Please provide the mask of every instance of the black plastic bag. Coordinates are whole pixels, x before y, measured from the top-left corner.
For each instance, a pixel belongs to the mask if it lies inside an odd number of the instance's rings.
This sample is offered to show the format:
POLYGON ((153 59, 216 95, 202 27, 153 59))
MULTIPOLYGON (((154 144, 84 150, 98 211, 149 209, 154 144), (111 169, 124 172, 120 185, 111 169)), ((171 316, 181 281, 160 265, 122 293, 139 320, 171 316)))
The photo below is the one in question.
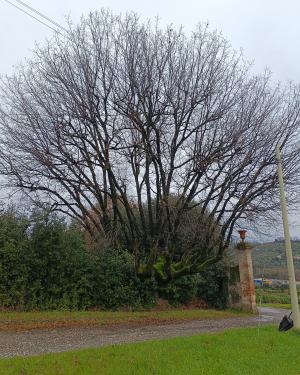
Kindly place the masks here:
POLYGON ((288 315, 290 316, 285 315, 282 319, 279 325, 279 331, 287 331, 293 327, 293 320, 289 317, 291 317, 292 312, 288 315))

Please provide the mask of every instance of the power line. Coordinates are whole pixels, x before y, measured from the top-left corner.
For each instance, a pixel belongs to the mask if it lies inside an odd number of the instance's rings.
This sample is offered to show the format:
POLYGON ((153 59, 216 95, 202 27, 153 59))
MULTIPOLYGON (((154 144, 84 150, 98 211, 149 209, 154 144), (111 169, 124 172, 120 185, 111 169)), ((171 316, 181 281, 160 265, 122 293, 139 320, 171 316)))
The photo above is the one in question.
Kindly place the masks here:
POLYGON ((36 9, 31 6, 30 6, 24 2, 20 0, 14 0, 17 2, 28 9, 35 13, 49 22, 61 29, 68 33, 68 30, 66 29, 58 23, 49 17, 45 15, 36 9))
MULTIPOLYGON (((40 19, 36 17, 32 14, 8 0, 3 0, 6 2, 19 10, 24 13, 28 15, 34 19, 42 24, 55 32, 59 32, 60 33, 58 30, 48 24, 44 22, 40 19)), ((67 32, 69 32, 61 26, 55 22, 54 21, 52 22, 51 20, 51 24, 52 23, 59 26, 59 28, 67 32)), ((44 18, 46 19, 49 18, 45 16, 44 18)), ((37 10, 36 13, 38 12, 37 10)))

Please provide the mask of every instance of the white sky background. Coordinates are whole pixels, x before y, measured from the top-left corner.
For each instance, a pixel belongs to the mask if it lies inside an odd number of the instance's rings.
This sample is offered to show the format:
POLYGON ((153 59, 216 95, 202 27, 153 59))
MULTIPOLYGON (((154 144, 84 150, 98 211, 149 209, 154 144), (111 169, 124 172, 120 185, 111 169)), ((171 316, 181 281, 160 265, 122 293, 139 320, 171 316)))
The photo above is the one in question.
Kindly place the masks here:
MULTIPOLYGON (((199 22, 208 22, 211 28, 220 30, 225 38, 229 40, 235 50, 242 48, 246 59, 254 61, 253 69, 257 72, 262 72, 267 66, 273 73, 274 79, 285 82, 289 81, 300 82, 300 0, 166 0, 104 0, 100 1, 92 0, 46 0, 42 1, 34 0, 22 0, 64 26, 66 24, 65 17, 69 15, 74 22, 79 21, 81 15, 102 7, 108 8, 115 13, 125 13, 129 11, 136 11, 143 19, 159 17, 162 26, 170 23, 176 26, 183 25, 187 33, 199 22)), ((4 1, 0 0, 0 74, 10 74, 14 66, 23 61, 25 57, 30 57, 35 41, 42 42, 46 37, 51 35, 52 31, 4 1)), ((295 225, 292 229, 292 234, 300 236, 300 220, 295 219, 295 225)), ((269 234, 272 237, 280 235, 280 231, 269 234)))

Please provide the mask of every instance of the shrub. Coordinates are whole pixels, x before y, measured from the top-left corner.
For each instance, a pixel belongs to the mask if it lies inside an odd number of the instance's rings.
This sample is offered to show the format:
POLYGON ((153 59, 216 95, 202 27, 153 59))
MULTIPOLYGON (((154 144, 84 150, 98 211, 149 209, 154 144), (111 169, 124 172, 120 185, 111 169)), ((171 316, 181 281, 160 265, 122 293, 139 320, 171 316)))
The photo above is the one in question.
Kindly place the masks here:
POLYGON ((28 287, 27 302, 27 308, 50 309, 83 309, 93 305, 93 267, 92 260, 87 252, 85 251, 84 240, 80 232, 74 228, 68 228, 64 222, 55 216, 40 216, 35 218, 35 221, 30 238, 31 244, 31 250, 35 258, 28 267, 29 283, 32 284, 28 287))
POLYGON ((30 247, 26 232, 29 226, 29 221, 20 216, 18 218, 14 213, 9 211, 1 214, 0 217, 0 298, 0 306, 3 308, 7 308, 11 307, 16 308, 23 308, 26 303, 25 298, 28 275, 27 263, 30 258, 30 247))
POLYGON ((167 284, 166 286, 159 289, 159 296, 163 298, 168 300, 168 302, 175 305, 188 303, 188 302, 197 297, 198 285, 198 275, 193 275, 191 276, 184 276, 167 284))
POLYGON ((83 239, 79 231, 67 227, 65 223, 53 215, 35 214, 30 220, 20 216, 14 212, 8 212, 0 215, 0 270, 1 274, 0 287, 0 306, 4 308, 25 309, 81 309, 92 305, 93 301, 92 288, 92 261, 85 250, 83 239))
POLYGON ((202 273, 198 274, 198 284, 197 297, 205 301, 211 306, 219 309, 223 309, 227 306, 228 298, 228 277, 227 266, 226 262, 220 262, 211 266, 202 273))
POLYGON ((150 280, 142 282, 136 277, 134 267, 134 260, 132 255, 124 251, 120 252, 112 250, 108 250, 99 254, 96 263, 97 274, 96 279, 96 292, 95 299, 96 305, 106 309, 116 309, 121 306, 133 309, 139 308, 143 306, 150 306, 155 303, 156 283, 150 280))
POLYGON ((216 307, 224 307, 226 300, 222 287, 224 283, 224 277, 221 266, 213 266, 202 274, 186 276, 169 283, 163 288, 158 286, 154 279, 140 280, 135 273, 133 255, 124 250, 120 251, 108 249, 100 251, 96 255, 92 255, 87 252, 82 232, 76 225, 66 225, 65 221, 52 214, 45 212, 35 212, 30 219, 11 211, 0 214, 0 308, 6 308, 29 310, 65 309, 70 310, 85 309, 91 307, 99 307, 105 309, 115 309, 122 308, 135 309, 154 306, 158 296, 166 299, 173 304, 180 304, 188 302, 195 298, 199 298, 216 307))
POLYGON ((228 297, 228 292, 227 288, 228 282, 226 267, 223 263, 219 263, 208 268, 203 272, 195 275, 185 276, 179 279, 169 283, 163 288, 159 288, 159 295, 173 304, 182 304, 190 302, 192 299, 197 298, 204 301, 214 308, 226 308, 228 297))

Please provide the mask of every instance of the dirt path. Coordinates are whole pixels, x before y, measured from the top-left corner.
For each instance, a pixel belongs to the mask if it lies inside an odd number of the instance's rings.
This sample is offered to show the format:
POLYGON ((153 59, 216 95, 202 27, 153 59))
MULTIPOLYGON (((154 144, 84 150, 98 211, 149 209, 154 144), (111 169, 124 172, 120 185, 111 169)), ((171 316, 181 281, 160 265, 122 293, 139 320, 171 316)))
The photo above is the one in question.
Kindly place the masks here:
POLYGON ((200 334, 200 333, 221 331, 228 328, 235 327, 257 326, 263 324, 277 323, 286 312, 280 309, 260 308, 260 316, 248 317, 230 318, 214 320, 195 320, 187 322, 164 325, 143 326, 137 327, 120 326, 112 328, 65 329, 53 330, 37 330, 26 332, 0 332, 0 358, 4 358, 16 356, 26 356, 52 352, 58 352, 111 345, 115 344, 136 342, 154 339, 159 339, 200 334))

